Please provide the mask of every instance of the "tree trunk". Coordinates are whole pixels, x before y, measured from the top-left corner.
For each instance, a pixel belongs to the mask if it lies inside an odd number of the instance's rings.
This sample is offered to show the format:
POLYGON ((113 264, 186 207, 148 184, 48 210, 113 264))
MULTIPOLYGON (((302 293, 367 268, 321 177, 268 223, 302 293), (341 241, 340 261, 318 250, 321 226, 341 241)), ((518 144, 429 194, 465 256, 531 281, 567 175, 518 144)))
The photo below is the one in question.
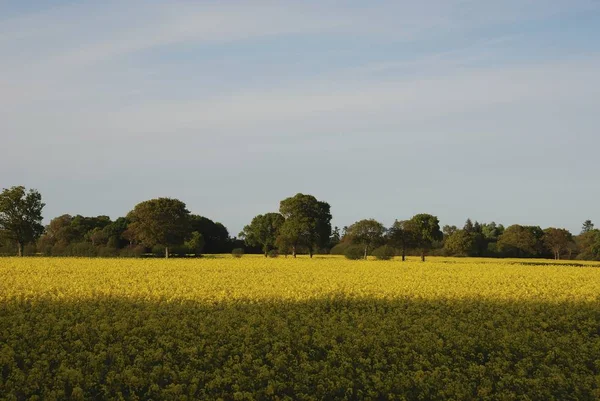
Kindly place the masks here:
POLYGON ((165 247, 165 258, 168 259, 169 257, 169 248, 167 247, 165 247))
POLYGON ((369 247, 365 246, 364 253, 364 259, 367 260, 368 252, 368 248, 369 247))
POLYGON ((402 249, 402 261, 404 262, 406 259, 406 249, 404 246, 402 249))
POLYGON ((425 250, 422 250, 421 255, 421 261, 424 262, 425 262, 425 250))
POLYGON ((18 256, 21 257, 23 256, 23 244, 20 242, 17 243, 18 249, 18 256))
POLYGON ((293 246, 292 249, 292 254, 295 259, 296 257, 296 246, 293 246))

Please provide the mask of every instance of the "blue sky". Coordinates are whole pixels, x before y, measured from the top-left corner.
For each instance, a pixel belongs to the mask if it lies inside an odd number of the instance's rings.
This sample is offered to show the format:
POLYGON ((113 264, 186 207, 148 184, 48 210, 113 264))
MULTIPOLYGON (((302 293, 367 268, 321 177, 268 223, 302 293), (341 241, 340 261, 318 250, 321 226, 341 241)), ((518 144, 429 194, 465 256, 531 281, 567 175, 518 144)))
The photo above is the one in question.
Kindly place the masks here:
POLYGON ((600 220, 598 173, 600 141, 600 1, 509 0, 505 1, 447 0, 425 1, 320 1, 316 2, 236 1, 0 1, 0 133, 4 150, 0 163, 0 187, 23 185, 39 189, 45 199, 47 220, 64 213, 121 217, 140 201, 160 196, 179 197, 194 212, 224 223, 234 235, 257 214, 277 210, 279 201, 300 191, 331 203, 335 225, 346 226, 361 218, 375 218, 387 225, 420 212, 436 214, 443 224, 462 225, 468 216, 475 220, 566 227, 578 233, 583 219, 600 220))

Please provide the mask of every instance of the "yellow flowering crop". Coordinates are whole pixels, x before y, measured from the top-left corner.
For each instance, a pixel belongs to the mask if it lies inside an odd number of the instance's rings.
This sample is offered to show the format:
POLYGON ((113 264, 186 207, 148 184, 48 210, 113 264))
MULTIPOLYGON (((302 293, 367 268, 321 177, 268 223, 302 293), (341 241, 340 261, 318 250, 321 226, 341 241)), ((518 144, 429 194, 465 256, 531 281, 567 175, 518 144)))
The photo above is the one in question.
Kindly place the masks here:
POLYGON ((228 257, 162 260, 148 259, 0 258, 0 400, 107 399, 192 399, 289 400, 348 399, 445 400, 600 399, 600 265, 591 263, 576 266, 569 262, 548 265, 548 261, 435 258, 425 261, 349 261, 339 257, 291 258, 269 259, 248 256, 238 259, 228 257))

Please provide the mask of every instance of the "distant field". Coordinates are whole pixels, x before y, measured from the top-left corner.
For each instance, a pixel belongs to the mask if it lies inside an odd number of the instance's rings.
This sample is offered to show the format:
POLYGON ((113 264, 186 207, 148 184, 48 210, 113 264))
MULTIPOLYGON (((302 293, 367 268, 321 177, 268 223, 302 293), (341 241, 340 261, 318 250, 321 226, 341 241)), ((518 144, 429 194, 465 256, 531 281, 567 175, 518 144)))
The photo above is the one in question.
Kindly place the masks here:
POLYGON ((569 261, 553 265, 549 261, 433 258, 424 263, 416 261, 350 261, 337 257, 267 259, 247 256, 237 260, 230 257, 159 260, 154 259, 0 258, 0 400, 120 399, 187 400, 197 399, 250 400, 392 399, 401 400, 600 400, 600 265, 588 262, 576 267, 569 261))

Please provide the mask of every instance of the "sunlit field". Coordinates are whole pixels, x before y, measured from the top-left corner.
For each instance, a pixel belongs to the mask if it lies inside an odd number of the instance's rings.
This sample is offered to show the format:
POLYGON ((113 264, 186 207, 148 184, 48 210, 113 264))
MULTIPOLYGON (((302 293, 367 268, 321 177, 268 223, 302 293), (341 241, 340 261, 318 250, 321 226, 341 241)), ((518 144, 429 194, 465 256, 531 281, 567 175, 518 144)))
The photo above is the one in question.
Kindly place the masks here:
POLYGON ((600 399, 600 264, 513 260, 429 258, 424 264, 415 258, 408 261, 349 261, 339 257, 268 258, 248 256, 238 259, 225 257, 162 260, 153 259, 3 258, 0 262, 0 399, 14 400, 111 399, 309 400, 336 399, 359 400, 386 399, 407 400, 587 400, 600 399))

